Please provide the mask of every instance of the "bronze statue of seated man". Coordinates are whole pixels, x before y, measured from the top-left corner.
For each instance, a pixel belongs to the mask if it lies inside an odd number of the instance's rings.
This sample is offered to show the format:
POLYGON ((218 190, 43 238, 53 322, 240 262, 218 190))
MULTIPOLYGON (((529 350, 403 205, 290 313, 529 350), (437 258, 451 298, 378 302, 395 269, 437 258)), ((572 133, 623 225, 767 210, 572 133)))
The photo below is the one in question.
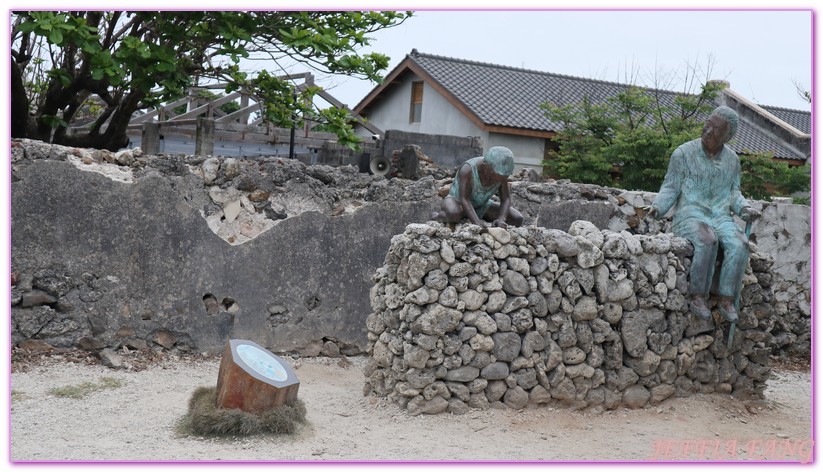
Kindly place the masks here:
POLYGON ((699 138, 679 146, 671 156, 667 173, 659 193, 648 210, 649 217, 661 218, 673 208, 674 214, 672 223, 673 233, 690 241, 694 248, 689 280, 690 311, 700 318, 707 319, 712 318, 708 303, 719 248, 723 248, 724 256, 719 270, 718 297, 718 310, 728 321, 737 322, 738 316, 734 301, 740 294, 744 274, 749 258, 749 250, 747 238, 734 221, 732 214, 736 214, 747 222, 759 217, 761 213, 750 206, 740 190, 740 162, 738 156, 726 143, 735 136, 739 121, 738 114, 728 106, 717 107, 707 121, 699 138))

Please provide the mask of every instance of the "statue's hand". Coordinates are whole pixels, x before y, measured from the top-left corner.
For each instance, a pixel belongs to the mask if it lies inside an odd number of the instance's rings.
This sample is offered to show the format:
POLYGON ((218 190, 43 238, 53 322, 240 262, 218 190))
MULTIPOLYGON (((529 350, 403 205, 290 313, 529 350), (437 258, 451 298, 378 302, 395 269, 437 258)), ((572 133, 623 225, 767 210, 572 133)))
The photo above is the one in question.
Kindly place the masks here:
POLYGON ((488 222, 477 219, 479 220, 476 222, 471 222, 473 221, 469 220, 470 223, 480 227, 484 230, 490 226, 490 225, 488 222))
POLYGON ((492 222, 492 226, 495 227, 504 228, 502 229, 507 229, 508 227, 507 223, 505 223, 505 221, 501 219, 497 219, 492 222))
POLYGON ((748 206, 741 209, 740 216, 744 221, 749 222, 761 217, 761 212, 756 209, 748 206))
POLYGON ((646 206, 643 206, 642 208, 647 216, 657 219, 658 217, 658 209, 650 205, 646 206))

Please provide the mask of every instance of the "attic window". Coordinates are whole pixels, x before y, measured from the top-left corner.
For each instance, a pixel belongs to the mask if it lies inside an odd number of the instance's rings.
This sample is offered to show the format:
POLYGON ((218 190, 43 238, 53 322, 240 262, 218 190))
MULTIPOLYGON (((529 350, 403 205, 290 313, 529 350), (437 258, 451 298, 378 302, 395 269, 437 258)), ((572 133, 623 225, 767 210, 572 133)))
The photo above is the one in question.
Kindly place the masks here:
POLYGON ((412 82, 412 88, 410 112, 410 123, 418 123, 421 121, 423 98, 423 81, 412 82))

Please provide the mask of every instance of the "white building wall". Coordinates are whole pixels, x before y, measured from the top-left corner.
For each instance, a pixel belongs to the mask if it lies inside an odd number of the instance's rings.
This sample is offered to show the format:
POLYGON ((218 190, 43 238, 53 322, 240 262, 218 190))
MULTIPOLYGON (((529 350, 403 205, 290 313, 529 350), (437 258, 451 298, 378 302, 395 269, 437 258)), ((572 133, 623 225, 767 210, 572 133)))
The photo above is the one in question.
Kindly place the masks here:
MULTIPOLYGON (((369 111, 368 120, 383 130, 395 129, 405 131, 432 134, 459 136, 480 136, 485 142, 488 134, 484 132, 434 89, 424 82, 423 101, 421 123, 409 123, 410 112, 412 83, 421 79, 413 74, 407 74, 399 86, 387 88, 378 104, 369 111)), ((365 136, 366 131, 361 128, 359 134, 365 136)))
POLYGON ((539 173, 542 173, 542 166, 544 143, 544 139, 532 137, 494 133, 489 133, 488 139, 484 141, 484 151, 494 146, 504 146, 510 149, 513 153, 515 157, 515 172, 519 172, 522 168, 529 168, 533 169, 539 173))
POLYGON ((481 137, 485 143, 489 135, 469 119, 457 108, 444 97, 426 84, 424 90, 421 126, 421 133, 436 134, 466 137, 481 137))
MULTIPOLYGON (((542 173, 544 138, 538 138, 487 132, 480 128, 437 91, 424 82, 423 103, 420 123, 409 123, 412 83, 421 80, 418 76, 408 73, 399 86, 387 88, 378 104, 371 109, 368 116, 368 120, 383 130, 394 129, 404 131, 439 135, 464 136, 476 136, 482 139, 484 152, 494 146, 505 146, 512 150, 515 157, 515 173, 524 168, 531 168, 542 173)), ((370 137, 370 133, 362 128, 358 128, 358 134, 364 137, 370 137)))

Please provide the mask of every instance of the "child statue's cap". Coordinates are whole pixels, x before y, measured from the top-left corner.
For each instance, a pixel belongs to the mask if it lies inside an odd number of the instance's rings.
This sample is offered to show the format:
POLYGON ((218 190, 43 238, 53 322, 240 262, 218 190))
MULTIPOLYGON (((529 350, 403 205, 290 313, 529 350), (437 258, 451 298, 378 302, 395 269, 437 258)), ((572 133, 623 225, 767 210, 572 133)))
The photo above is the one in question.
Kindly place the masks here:
POLYGON ((502 146, 496 146, 489 149, 482 160, 491 166, 495 173, 505 176, 510 176, 514 169, 514 161, 513 154, 510 149, 502 146))

